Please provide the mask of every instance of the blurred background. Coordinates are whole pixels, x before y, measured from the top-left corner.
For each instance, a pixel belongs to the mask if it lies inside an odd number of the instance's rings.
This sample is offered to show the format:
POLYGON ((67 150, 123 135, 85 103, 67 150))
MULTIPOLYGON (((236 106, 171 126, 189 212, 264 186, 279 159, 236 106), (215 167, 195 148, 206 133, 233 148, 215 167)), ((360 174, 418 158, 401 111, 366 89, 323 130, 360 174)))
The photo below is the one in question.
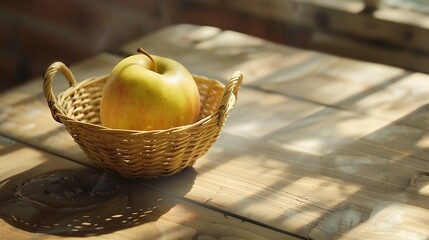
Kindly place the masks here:
POLYGON ((60 1, 48 0, 18 0, 10 1, 2 0, 0 6, 0 93, 33 78, 42 76, 46 68, 54 61, 62 61, 69 65, 96 54, 107 51, 115 53, 118 46, 166 26, 182 23, 209 25, 253 35, 281 44, 353 58, 396 66, 416 71, 429 73, 429 0, 423 0, 89 0, 64 0, 60 1))

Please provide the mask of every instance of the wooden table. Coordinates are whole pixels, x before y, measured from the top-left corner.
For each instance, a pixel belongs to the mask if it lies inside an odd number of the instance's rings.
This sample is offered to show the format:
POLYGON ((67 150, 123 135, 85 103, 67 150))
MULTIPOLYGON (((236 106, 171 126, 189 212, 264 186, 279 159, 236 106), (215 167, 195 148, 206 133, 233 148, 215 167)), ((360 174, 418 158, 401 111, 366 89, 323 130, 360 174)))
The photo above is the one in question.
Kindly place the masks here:
MULTIPOLYGON (((193 167, 169 178, 131 182, 104 174, 88 160, 63 127, 52 119, 42 92, 42 79, 38 78, 0 96, 0 208, 2 239, 159 239, 429 239, 429 110, 426 106, 429 100, 429 76, 392 67, 349 59, 273 44, 260 39, 238 33, 205 26, 178 25, 163 29, 124 45, 118 52, 131 55, 140 46, 152 53, 173 58, 183 63, 192 72, 225 81, 235 70, 241 70, 245 76, 236 107, 231 113, 217 142, 193 167)), ((70 67, 78 80, 106 74, 123 57, 110 53, 104 53, 70 67)), ((55 91, 59 92, 67 88, 67 82, 59 75, 55 81, 55 91)))

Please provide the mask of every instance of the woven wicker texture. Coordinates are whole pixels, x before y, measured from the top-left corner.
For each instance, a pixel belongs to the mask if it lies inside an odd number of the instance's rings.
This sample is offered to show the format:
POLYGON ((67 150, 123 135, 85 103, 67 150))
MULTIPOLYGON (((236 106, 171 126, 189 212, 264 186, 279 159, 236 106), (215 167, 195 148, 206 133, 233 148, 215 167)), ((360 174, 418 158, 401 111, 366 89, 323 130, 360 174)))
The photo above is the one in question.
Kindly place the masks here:
POLYGON ((107 171, 116 173, 127 178, 151 178, 168 176, 194 164, 196 160, 206 153, 218 137, 229 113, 235 105, 237 95, 243 78, 240 72, 233 73, 226 86, 215 80, 193 75, 200 91, 201 101, 201 107, 200 120, 193 124, 163 130, 145 131, 124 130, 112 129, 101 126, 99 115, 99 106, 103 87, 107 79, 107 76, 91 78, 83 81, 78 84, 69 68, 61 62, 55 62, 47 69, 44 78, 43 90, 53 117, 57 121, 65 125, 67 130, 90 160, 107 171), (52 89, 53 80, 55 75, 60 70, 71 86, 56 97, 52 89))

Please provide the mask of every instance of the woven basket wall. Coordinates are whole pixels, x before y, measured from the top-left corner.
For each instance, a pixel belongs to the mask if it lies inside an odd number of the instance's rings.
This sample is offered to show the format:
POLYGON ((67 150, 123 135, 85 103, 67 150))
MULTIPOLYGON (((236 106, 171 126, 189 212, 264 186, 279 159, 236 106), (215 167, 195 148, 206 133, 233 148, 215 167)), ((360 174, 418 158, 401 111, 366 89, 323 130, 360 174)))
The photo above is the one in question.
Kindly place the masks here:
POLYGON ((193 75, 200 91, 201 101, 201 107, 200 120, 193 124, 162 130, 146 131, 124 130, 112 129, 101 126, 99 114, 99 106, 103 87, 107 79, 107 76, 91 78, 77 84, 75 79, 69 68, 60 62, 55 62, 47 69, 44 79, 43 89, 52 115, 55 120, 65 125, 67 130, 91 161, 105 170, 119 174, 127 178, 151 178, 168 176, 194 164, 196 160, 206 153, 217 139, 220 133, 228 114, 234 106, 240 85, 242 81, 242 75, 239 71, 232 75, 226 86, 215 80, 193 75), (61 71, 71 85, 67 90, 55 96, 52 89, 52 82, 57 71, 61 71))

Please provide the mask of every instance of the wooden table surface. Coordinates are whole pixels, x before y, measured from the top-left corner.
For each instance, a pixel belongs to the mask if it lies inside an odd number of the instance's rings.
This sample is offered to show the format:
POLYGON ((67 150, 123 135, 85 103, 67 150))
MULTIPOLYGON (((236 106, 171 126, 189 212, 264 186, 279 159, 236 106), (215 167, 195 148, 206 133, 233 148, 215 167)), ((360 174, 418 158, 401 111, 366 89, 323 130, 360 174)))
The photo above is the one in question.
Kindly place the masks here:
MULTIPOLYGON (((199 159, 193 167, 169 178, 131 182, 104 174, 90 162, 61 125, 52 119, 42 92, 42 78, 37 78, 0 96, 0 227, 3 239, 189 239, 209 240, 216 239, 429 239, 429 110, 426 106, 429 100, 429 76, 383 65, 364 62, 278 45, 253 37, 212 27, 189 25, 176 25, 158 31, 126 44, 116 52, 133 55, 139 46, 154 54, 170 57, 182 62, 191 72, 225 81, 236 69, 243 72, 244 80, 236 105, 229 117, 219 139, 206 155, 199 159)), ((70 67, 79 81, 107 74, 122 57, 111 53, 102 53, 70 67)), ((59 75, 54 82, 56 93, 67 89, 67 82, 59 75)))

